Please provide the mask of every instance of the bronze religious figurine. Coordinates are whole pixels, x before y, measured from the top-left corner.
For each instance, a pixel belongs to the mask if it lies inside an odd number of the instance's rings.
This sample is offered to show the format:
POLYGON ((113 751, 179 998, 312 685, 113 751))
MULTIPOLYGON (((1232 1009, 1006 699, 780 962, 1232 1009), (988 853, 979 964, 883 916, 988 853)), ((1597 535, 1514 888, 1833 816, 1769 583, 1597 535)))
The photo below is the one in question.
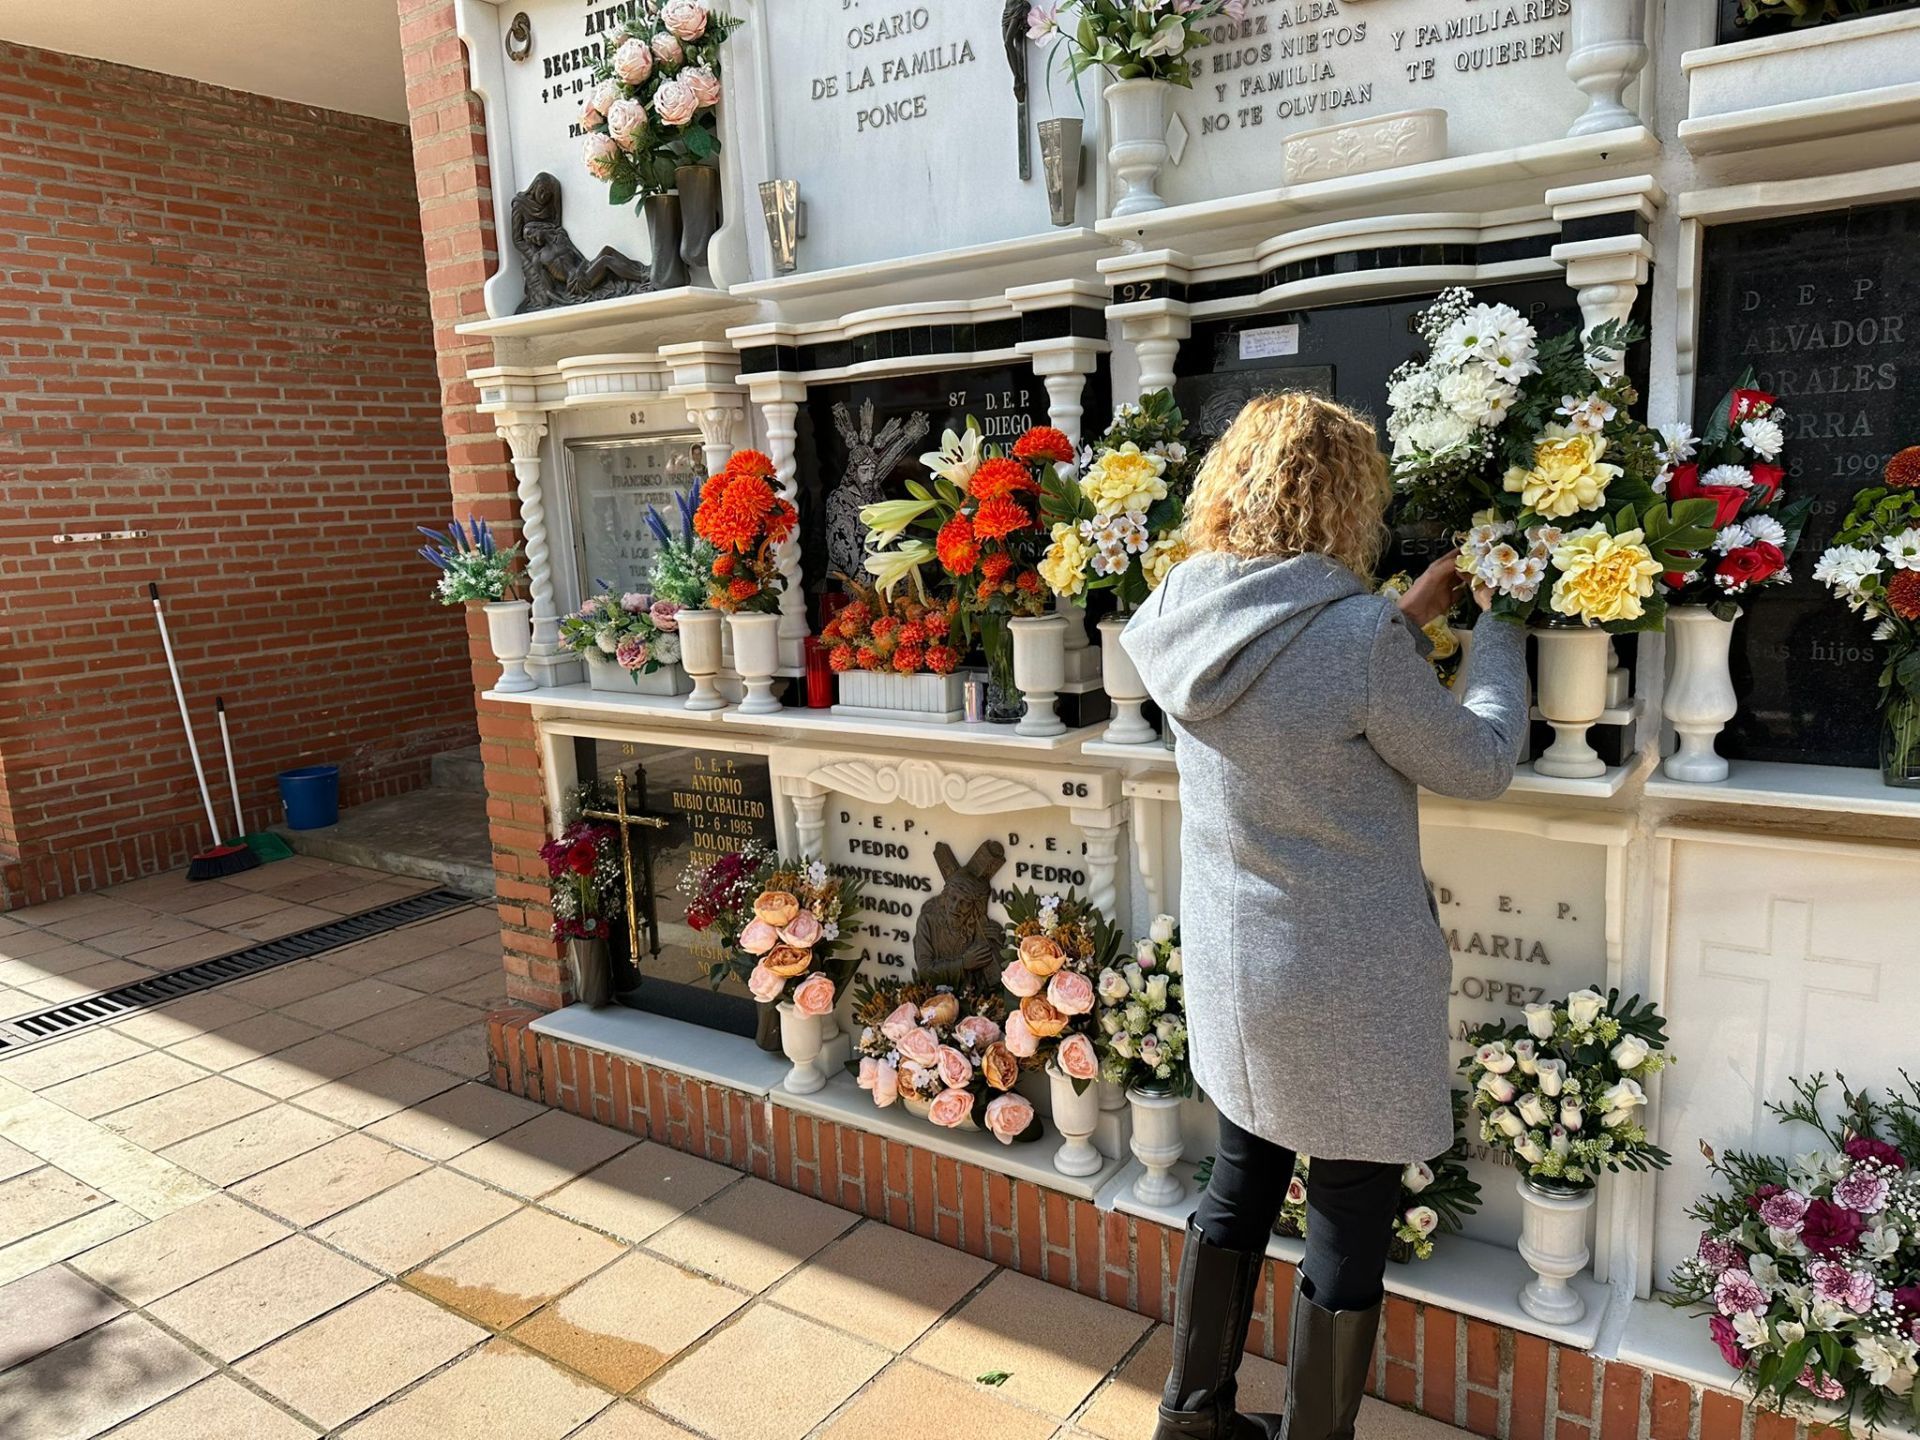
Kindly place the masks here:
POLYGON ((524 294, 516 313, 641 294, 652 288, 648 267, 631 260, 609 246, 588 261, 573 243, 561 222, 561 183, 550 173, 542 172, 510 204, 510 240, 522 263, 524 294))
POLYGON ((1001 945, 1000 927, 988 917, 991 878, 1006 864, 1005 848, 999 841, 988 840, 981 843, 963 868, 946 842, 937 843, 933 853, 945 884, 941 892, 929 898, 921 908, 914 936, 915 972, 922 977, 956 969, 983 971, 998 961, 1001 945))
POLYGON ((1018 175, 1024 181, 1032 178, 1031 143, 1029 133, 1029 83, 1028 50, 1029 0, 1005 0, 1002 19, 1003 40, 1011 73, 1016 110, 1018 175))

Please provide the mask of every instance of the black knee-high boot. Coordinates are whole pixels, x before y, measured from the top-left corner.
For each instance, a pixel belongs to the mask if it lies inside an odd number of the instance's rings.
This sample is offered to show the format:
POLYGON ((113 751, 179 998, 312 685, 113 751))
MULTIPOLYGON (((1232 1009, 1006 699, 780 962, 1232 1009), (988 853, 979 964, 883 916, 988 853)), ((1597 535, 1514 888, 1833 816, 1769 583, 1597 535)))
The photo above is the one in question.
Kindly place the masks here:
POLYGON ((1332 1311, 1313 1303, 1304 1280, 1296 1289, 1291 1314, 1288 1354, 1286 1411, 1279 1440, 1353 1440, 1358 1411, 1364 1396, 1382 1305, 1378 1303, 1364 1310, 1332 1311))
POLYGON ((1267 1433, 1236 1422, 1237 1374, 1260 1281, 1265 1251, 1241 1252, 1211 1245, 1191 1218, 1187 1229, 1175 1303, 1172 1364, 1160 1407, 1154 1440, 1233 1440, 1267 1433))

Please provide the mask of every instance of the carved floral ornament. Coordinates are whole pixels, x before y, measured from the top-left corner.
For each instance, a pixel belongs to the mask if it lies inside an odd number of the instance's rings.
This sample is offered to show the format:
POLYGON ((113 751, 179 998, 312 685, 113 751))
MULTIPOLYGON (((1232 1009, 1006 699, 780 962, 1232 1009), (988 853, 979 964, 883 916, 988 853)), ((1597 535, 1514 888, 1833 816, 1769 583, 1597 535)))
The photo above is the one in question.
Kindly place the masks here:
POLYGON ((990 814, 1052 806, 1056 798, 1026 782, 1005 775, 949 769, 926 759, 904 759, 893 763, 851 759, 827 762, 805 774, 806 782, 872 803, 885 804, 898 800, 922 809, 944 806, 960 814, 990 814))

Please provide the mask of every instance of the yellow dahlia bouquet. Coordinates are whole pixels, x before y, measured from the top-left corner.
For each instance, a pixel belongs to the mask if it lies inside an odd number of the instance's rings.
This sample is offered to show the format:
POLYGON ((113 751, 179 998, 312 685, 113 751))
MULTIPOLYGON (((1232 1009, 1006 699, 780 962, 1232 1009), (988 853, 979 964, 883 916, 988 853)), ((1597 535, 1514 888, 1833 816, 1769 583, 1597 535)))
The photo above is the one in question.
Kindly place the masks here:
POLYGON ((1640 399, 1622 364, 1626 350, 1645 336, 1632 322, 1609 321, 1583 336, 1574 329, 1543 339, 1512 306, 1478 304, 1467 290, 1449 290, 1418 321, 1430 354, 1397 370, 1390 383, 1388 425, 1395 483, 1407 517, 1437 519, 1458 536, 1461 572, 1494 592, 1493 613, 1515 620, 1602 627, 1614 633, 1661 628, 1666 604, 1660 579, 1690 574, 1713 541, 1715 509, 1711 501, 1663 499, 1661 492, 1669 467, 1664 440, 1632 412, 1640 399))

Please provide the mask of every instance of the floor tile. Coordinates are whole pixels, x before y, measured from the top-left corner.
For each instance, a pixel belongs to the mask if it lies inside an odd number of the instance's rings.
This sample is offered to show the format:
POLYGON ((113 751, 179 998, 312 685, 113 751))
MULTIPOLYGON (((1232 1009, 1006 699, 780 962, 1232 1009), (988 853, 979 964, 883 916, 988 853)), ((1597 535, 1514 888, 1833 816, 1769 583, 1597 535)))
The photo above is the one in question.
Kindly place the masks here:
MULTIPOLYGON (((820 1440, 896 1440, 905 1435, 978 1435, 1000 1440, 1048 1440, 1058 1427, 1053 1418, 1009 1404, 990 1389, 904 1360, 894 1362, 822 1431, 820 1440)), ((1148 1427, 1122 1439, 1139 1440, 1153 1433, 1150 1415, 1148 1427)))
POLYGON ((145 1305, 261 1249, 290 1234, 286 1227, 225 1195, 213 1195, 82 1254, 71 1262, 75 1268, 135 1305, 145 1305))
MULTIPOLYGON (((86 949, 75 941, 50 930, 22 930, 0 939, 0 965, 40 957, 55 951, 68 951, 79 952, 86 949)), ((89 963, 83 959, 63 967, 73 969, 75 963, 89 963)), ((59 973, 54 970, 46 970, 41 973, 59 973)), ((100 952, 89 952, 97 956, 100 952)))
POLYGON ((217 898, 207 905, 176 913, 196 924, 211 928, 219 928, 238 921, 255 917, 280 908, 281 902, 274 897, 252 893, 240 892, 228 898, 217 898))
POLYGON ((12 1371, 0 1383, 0 1434, 11 1440, 76 1440, 93 1435, 185 1388, 209 1372, 211 1365, 139 1315, 126 1315, 84 1334, 12 1371))
POLYGON ((338 918, 338 913, 299 904, 288 904, 268 912, 227 924, 223 928, 228 935, 243 936, 255 942, 263 942, 329 923, 338 918))
POLYGON ((21 984, 18 988, 41 997, 50 1004, 60 1004, 148 977, 154 972, 152 967, 121 959, 103 959, 98 963, 78 968, 56 977, 21 984))
POLYGON ((486 1024, 484 1020, 462 1027, 404 1052, 407 1059, 444 1069, 462 1078, 484 1077, 490 1072, 490 1059, 488 1055, 486 1024))
POLYGON ((331 1034, 324 1034, 312 1040, 301 1042, 275 1055, 251 1061, 227 1072, 230 1078, 282 1099, 289 1099, 378 1063, 387 1058, 381 1050, 331 1034))
POLYGON ((646 1403, 691 1429, 730 1440, 799 1440, 881 1369, 892 1358, 886 1351, 770 1305, 757 1305, 684 1356, 645 1389, 646 1403), (775 1378, 778 1383, 741 1383, 751 1377, 775 1378))
POLYGON ((149 1045, 164 1047, 221 1028, 258 1012, 259 1008, 232 994, 233 986, 224 986, 113 1024, 112 1030, 149 1045))
POLYGON ((236 998, 249 1004, 265 1008, 278 1008, 352 983, 359 978, 352 973, 329 965, 324 959, 310 959, 285 964, 225 987, 236 998))
POLYGON ((452 1086, 457 1080, 447 1072, 398 1057, 393 1057, 294 1096, 296 1103, 352 1128, 361 1127, 418 1103, 452 1086))
POLYGON ((227 955, 246 948, 251 942, 245 938, 218 931, 210 931, 203 934, 170 942, 152 949, 141 951, 137 957, 139 963, 157 971, 178 968, 204 960, 227 955))
POLYGON ((221 1360, 231 1362, 376 1286, 383 1277, 302 1235, 293 1235, 176 1291, 148 1307, 152 1316, 221 1360))
POLYGON ((110 1198, 54 1166, 42 1166, 0 1184, 0 1236, 10 1241, 22 1240, 111 1203, 110 1198))
POLYGON ((495 963, 488 972, 441 991, 443 998, 471 1005, 484 1011, 498 1009, 509 1003, 506 995, 504 981, 495 963))
POLYGON ((867 1222, 827 1247, 791 1275, 770 1294, 774 1302, 860 1336, 895 1352, 903 1351, 994 1270, 989 1262, 883 1224, 867 1222), (912 1276, 911 1284, 902 1284, 903 1276, 912 1276))
POLYGON ((147 1053, 147 1047, 132 1037, 110 1028, 97 1027, 73 1036, 0 1061, 0 1078, 33 1090, 38 1091, 147 1053))
POLYGON ((409 927, 409 932, 436 938, 440 949, 483 939, 497 943, 501 930, 500 919, 490 900, 443 914, 409 927))
MULTIPOLYGON (((236 1369, 264 1390, 328 1428, 343 1424, 486 1338, 486 1332, 402 1287, 386 1284, 240 1362, 236 1369)), ((488 1432, 477 1427, 467 1433, 477 1436, 488 1432)))
POLYGON ((223 1028, 168 1046, 168 1053, 214 1072, 226 1071, 253 1060, 277 1053, 322 1033, 311 1026, 274 1012, 262 1012, 223 1028))
POLYGON ((156 1218, 206 1197, 212 1188, 202 1178, 144 1149, 97 1122, 84 1119, 41 1097, 0 1083, 0 1126, 20 1145, 41 1154, 58 1157, 61 1169, 147 1218, 156 1218))
POLYGON ((234 1194, 301 1227, 311 1226, 424 1170, 428 1161, 358 1133, 350 1133, 233 1186, 234 1194))
POLYGON ((482 1019, 474 1009, 431 996, 421 996, 346 1027, 339 1033, 397 1054, 482 1019))
POLYGON ((341 1125, 288 1104, 276 1104, 164 1149, 163 1157, 190 1170, 217 1185, 228 1186, 302 1154, 347 1133, 341 1125))
POLYGON ((694 1440, 692 1433, 633 1403, 617 1402, 603 1411, 588 1425, 577 1433, 571 1440, 694 1440))
POLYGON ((628 1393, 750 1300, 745 1294, 641 1253, 629 1254, 526 1320, 513 1332, 515 1339, 618 1392, 628 1393))
POLYGON ((447 947, 447 942, 417 926, 407 926, 329 952, 328 962, 364 976, 379 976, 394 981, 392 971, 433 954, 447 947))
POLYGON ((401 1275, 513 1212, 522 1202, 445 1169, 433 1167, 313 1227, 314 1235, 390 1275, 401 1275))
POLYGON ((313 905, 331 913, 326 918, 355 914, 399 901, 430 887, 430 882, 408 880, 403 877, 387 877, 386 882, 365 885, 314 899, 313 905))
POLYGON ((542 1199, 542 1206, 632 1243, 639 1243, 742 1177, 738 1172, 660 1144, 641 1144, 542 1199))
POLYGON ((204 936, 210 927, 178 916, 155 914, 135 925, 114 930, 87 940, 91 947, 111 956, 132 957, 170 943, 204 936))
POLYGON ((621 1255, 622 1247, 591 1231, 536 1209, 522 1210, 407 1275, 409 1285, 484 1324, 498 1328, 509 1326, 621 1255))
POLYGON ((172 1055, 150 1051, 40 1091, 44 1097, 85 1118, 95 1118, 179 1088, 207 1077, 206 1071, 172 1055))
POLYGON ((176 1143, 273 1104, 271 1097, 220 1076, 211 1076, 102 1117, 100 1123, 140 1146, 156 1152, 176 1143))
POLYGON ((274 1007, 291 1017, 322 1028, 337 1030, 419 998, 417 993, 381 980, 356 977, 337 988, 274 1007))
POLYGON ((499 955, 477 956, 463 949, 441 949, 430 955, 387 971, 384 977, 391 982, 432 995, 444 994, 449 987, 484 975, 497 976, 501 971, 499 955))
POLYGON ((213 1375, 111 1432, 107 1440, 308 1440, 319 1433, 225 1375, 213 1375))
POLYGON ((33 918, 29 912, 15 912, 30 924, 42 925, 47 931, 76 941, 85 940, 144 921, 158 918, 156 913, 140 905, 97 893, 88 898, 92 902, 84 909, 42 920, 33 918))
POLYGON ((126 1205, 116 1204, 43 1231, 33 1237, 0 1248, 0 1284, 9 1283, 84 1252, 146 1224, 146 1218, 126 1205))
POLYGON ((11 1141, 0 1137, 0 1181, 9 1180, 44 1163, 40 1158, 11 1141))
POLYGON ((1150 1322, 1129 1312, 1017 1273, 1002 1271, 955 1315, 933 1330, 912 1352, 915 1359, 966 1381, 995 1370, 1010 1377, 997 1389, 1003 1398, 1066 1420, 1142 1336, 1150 1322))
POLYGON ((457 1086, 367 1127, 367 1133, 435 1160, 447 1160, 546 1112, 546 1107, 483 1084, 470 1083, 457 1086))
POLYGON ((510 1437, 514 1440, 560 1440, 605 1406, 607 1394, 541 1358, 504 1341, 495 1340, 344 1431, 351 1440, 444 1440, 451 1435, 510 1437))
MULTIPOLYGON (((1160 1324, 1111 1381, 1103 1387, 1077 1421, 1077 1428, 1105 1440, 1134 1440, 1153 1433, 1157 1419, 1157 1408, 1172 1361, 1172 1330, 1160 1324)), ((1260 1356, 1244 1356, 1239 1372, 1239 1409, 1246 1413, 1280 1413, 1285 1408, 1285 1368, 1260 1356)), ((1359 1432, 1377 1440, 1371 1428, 1361 1425, 1359 1432)))
POLYGON ((7 1370, 121 1314, 125 1306, 62 1265, 55 1264, 0 1287, 0 1371, 7 1370))
POLYGON ((648 1241, 648 1248, 680 1264, 753 1292, 767 1288, 854 1224, 859 1216, 749 1176, 698 1210, 666 1227, 648 1241))
POLYGON ((466 1152, 451 1163, 454 1168, 525 1198, 535 1198, 550 1192, 637 1143, 634 1137, 560 1111, 550 1110, 509 1133, 466 1152))

